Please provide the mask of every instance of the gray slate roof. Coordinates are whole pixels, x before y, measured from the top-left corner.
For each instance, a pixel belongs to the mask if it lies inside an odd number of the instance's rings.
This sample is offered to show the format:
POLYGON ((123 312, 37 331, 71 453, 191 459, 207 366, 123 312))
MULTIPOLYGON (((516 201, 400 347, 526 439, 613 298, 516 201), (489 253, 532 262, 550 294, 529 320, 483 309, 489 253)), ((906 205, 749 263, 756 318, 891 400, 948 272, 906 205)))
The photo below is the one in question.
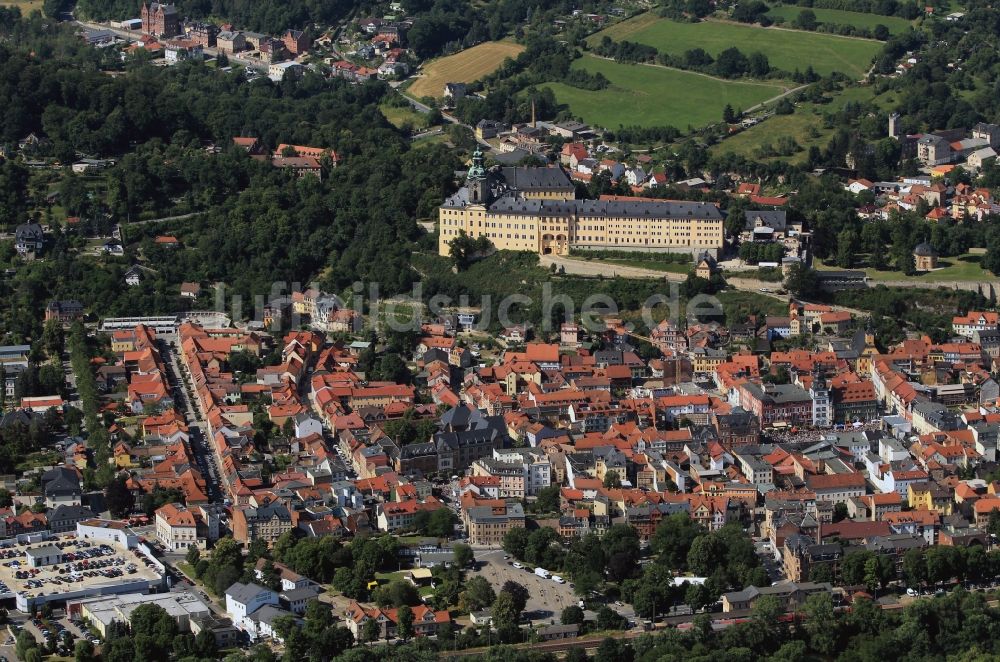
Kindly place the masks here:
POLYGON ((245 584, 237 581, 226 590, 226 596, 232 598, 233 600, 242 604, 247 604, 262 592, 268 592, 271 590, 254 583, 245 584))
POLYGON ((784 230, 786 227, 786 211, 767 211, 747 210, 745 213, 745 229, 749 230, 755 227, 756 221, 759 218, 767 226, 776 230, 784 230))

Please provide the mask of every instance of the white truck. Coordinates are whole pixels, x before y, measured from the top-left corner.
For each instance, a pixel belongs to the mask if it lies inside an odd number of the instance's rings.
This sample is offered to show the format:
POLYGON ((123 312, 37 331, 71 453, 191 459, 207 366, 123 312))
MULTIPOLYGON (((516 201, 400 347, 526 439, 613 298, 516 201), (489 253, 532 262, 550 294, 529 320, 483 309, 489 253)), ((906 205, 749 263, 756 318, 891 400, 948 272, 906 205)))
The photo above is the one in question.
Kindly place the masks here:
POLYGON ((548 579, 551 573, 543 568, 538 567, 533 571, 537 576, 542 577, 548 579))

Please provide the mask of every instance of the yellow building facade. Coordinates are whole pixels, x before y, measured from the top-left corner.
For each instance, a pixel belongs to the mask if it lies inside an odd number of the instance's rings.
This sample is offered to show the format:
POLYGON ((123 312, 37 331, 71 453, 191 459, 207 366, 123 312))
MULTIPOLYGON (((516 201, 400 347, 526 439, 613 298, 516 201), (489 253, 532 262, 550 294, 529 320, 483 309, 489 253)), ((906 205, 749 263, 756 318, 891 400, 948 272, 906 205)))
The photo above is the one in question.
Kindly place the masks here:
POLYGON ((711 203, 646 200, 574 200, 575 188, 560 168, 502 168, 487 172, 482 165, 482 155, 477 152, 469 171, 466 185, 439 207, 439 254, 448 256, 451 242, 463 233, 473 238, 484 236, 498 249, 565 255, 572 249, 587 250, 611 249, 647 252, 709 253, 715 256, 724 244, 724 219, 718 207, 711 203))

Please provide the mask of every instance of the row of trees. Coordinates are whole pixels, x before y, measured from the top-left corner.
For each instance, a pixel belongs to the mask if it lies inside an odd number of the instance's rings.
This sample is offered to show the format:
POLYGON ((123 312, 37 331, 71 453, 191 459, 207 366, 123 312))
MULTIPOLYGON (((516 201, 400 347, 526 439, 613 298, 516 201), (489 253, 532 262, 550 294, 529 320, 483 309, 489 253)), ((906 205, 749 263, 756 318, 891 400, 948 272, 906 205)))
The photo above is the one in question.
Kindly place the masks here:
POLYGON ((740 245, 739 251, 739 255, 741 259, 750 264, 756 264, 760 262, 779 262, 784 255, 784 246, 779 243, 763 243, 745 242, 740 245))
POLYGON ((516 527, 509 530, 504 536, 502 543, 503 549, 513 557, 524 562, 551 570, 561 568, 565 553, 560 544, 558 533, 550 527, 540 527, 529 532, 521 527, 516 527))
POLYGON ((785 4, 796 5, 802 7, 810 7, 876 14, 884 16, 895 16, 909 20, 917 19, 922 13, 922 7, 917 2, 894 0, 785 0, 785 4))
POLYGON ((115 476, 114 471, 108 461, 111 454, 110 438, 100 411, 100 396, 91 360, 97 354, 93 339, 89 337, 84 326, 79 320, 72 324, 66 344, 75 381, 77 396, 81 403, 83 414, 83 423, 87 437, 87 445, 93 456, 96 471, 90 470, 85 471, 85 482, 95 487, 108 487, 115 476))
MULTIPOLYGON (((789 621, 777 599, 767 596, 756 600, 749 619, 715 631, 710 614, 699 614, 686 629, 671 628, 629 639, 604 638, 591 656, 578 647, 567 650, 563 658, 569 662, 628 662, 662 660, 772 660, 782 662, 832 658, 862 662, 880 662, 887 659, 935 660, 940 659, 990 659, 1000 653, 1000 641, 989 634, 1000 624, 1000 610, 989 606, 985 596, 958 590, 941 597, 917 601, 903 609, 883 611, 877 603, 861 596, 853 601, 848 609, 837 609, 828 594, 811 595, 789 621)), ((453 645, 451 638, 445 641, 422 638, 404 645, 351 648, 340 653, 339 662, 375 662, 400 660, 430 662, 453 645)), ((518 648, 496 644, 481 654, 489 662, 555 662, 557 655, 529 647, 518 648)), ((256 648, 248 655, 240 652, 226 658, 227 662, 273 662, 275 657, 264 649, 256 648)), ((459 634, 454 643, 461 647, 487 644, 487 639, 469 630, 459 634)), ((603 608, 598 616, 604 615, 603 629, 613 629, 612 620, 603 608)), ((564 613, 570 623, 578 616, 567 608, 564 613)))
POLYGON ((624 63, 655 62, 671 67, 695 70, 725 78, 737 78, 745 76, 760 78, 768 76, 773 70, 766 55, 758 51, 751 52, 748 56, 735 46, 723 50, 714 58, 701 47, 688 50, 681 55, 659 52, 656 47, 627 41, 615 42, 606 34, 594 49, 595 53, 624 63))
MULTIPOLYGON (((880 23, 870 28, 846 24, 839 24, 826 21, 820 22, 817 18, 815 13, 810 9, 803 9, 795 18, 791 24, 793 28, 809 31, 817 31, 842 35, 876 39, 882 41, 888 40, 891 30, 885 25, 880 23)), ((785 22, 783 17, 775 17, 774 23, 781 26, 785 22)))

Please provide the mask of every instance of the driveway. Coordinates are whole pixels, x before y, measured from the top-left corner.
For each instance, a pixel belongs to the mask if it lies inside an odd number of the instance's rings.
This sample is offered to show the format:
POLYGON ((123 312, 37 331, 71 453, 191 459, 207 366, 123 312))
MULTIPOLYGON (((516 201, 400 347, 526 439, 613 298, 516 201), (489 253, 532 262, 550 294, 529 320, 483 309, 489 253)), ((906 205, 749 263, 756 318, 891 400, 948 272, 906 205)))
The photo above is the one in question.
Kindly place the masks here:
POLYGON ((553 264, 564 269, 566 274, 587 276, 620 277, 634 279, 648 279, 667 280, 680 282, 686 279, 686 275, 643 268, 620 265, 596 260, 589 261, 581 259, 549 254, 541 256, 539 263, 541 267, 546 268, 553 264))

